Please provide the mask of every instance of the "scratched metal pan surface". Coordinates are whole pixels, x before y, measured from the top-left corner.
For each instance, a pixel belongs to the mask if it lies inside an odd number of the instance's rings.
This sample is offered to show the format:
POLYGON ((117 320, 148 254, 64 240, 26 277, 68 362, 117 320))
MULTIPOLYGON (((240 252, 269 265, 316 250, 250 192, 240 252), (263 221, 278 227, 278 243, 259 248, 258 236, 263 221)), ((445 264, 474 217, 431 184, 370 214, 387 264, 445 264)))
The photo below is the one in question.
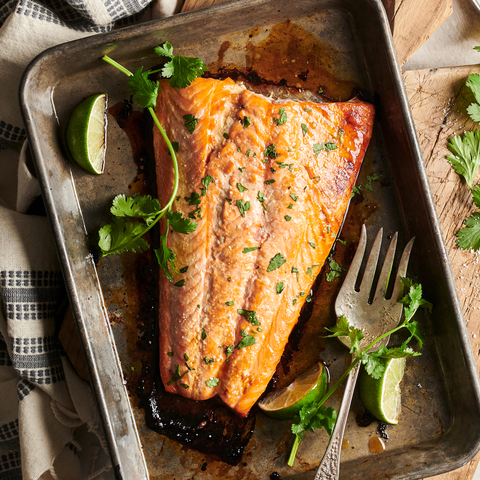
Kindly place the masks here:
MULTIPOLYGON (((299 77, 293 88, 310 88, 320 68, 318 83, 331 98, 344 99, 351 88, 372 93, 377 109, 374 135, 357 182, 359 190, 352 200, 340 237, 348 242, 346 247, 337 243, 334 259, 345 268, 353 255, 362 223, 366 223, 370 242, 380 226, 388 237, 398 230, 401 249, 413 235, 416 239, 409 274, 424 285, 424 296, 435 304, 432 316, 422 312, 418 318, 427 342, 420 357, 408 361, 402 388, 402 414, 398 425, 388 427, 384 451, 371 452, 370 438, 378 436, 379 422, 367 422, 358 395, 354 399, 341 452, 341 478, 353 480, 371 478, 420 479, 464 465, 479 449, 480 401, 477 373, 440 230, 383 7, 379 0, 252 0, 239 0, 59 46, 40 55, 25 72, 21 100, 28 135, 92 382, 116 470, 122 479, 267 478, 275 471, 283 479, 312 479, 328 440, 323 432, 308 433, 301 445, 293 469, 285 465, 293 439, 289 422, 274 421, 257 412, 255 430, 239 464, 232 467, 147 429, 138 391, 155 367, 148 351, 148 326, 156 319, 144 280, 154 281, 157 268, 149 255, 100 258, 96 246, 98 228, 108 221, 110 200, 119 193, 154 192, 148 181, 153 169, 147 141, 139 138, 144 119, 139 111, 123 119, 119 113, 129 95, 124 76, 99 59, 107 53, 132 71, 142 65, 149 67, 158 63, 152 47, 169 40, 179 54, 202 57, 212 72, 228 66, 242 71, 255 70, 267 76, 286 68, 299 77), (100 176, 88 175, 71 161, 63 142, 68 117, 81 100, 100 91, 109 94, 106 172, 100 176), (279 53, 274 63, 266 47, 276 41, 279 53), (272 68, 262 70, 264 61, 272 68), (316 65, 298 65, 310 61, 316 65)), ((347 353, 338 341, 319 338, 322 327, 334 323, 332 305, 343 276, 327 283, 324 271, 317 283, 311 316, 288 360, 278 368, 278 383, 287 384, 300 372, 320 359, 327 363, 333 381, 348 364, 347 353)), ((332 401, 338 408, 340 393, 332 401)))

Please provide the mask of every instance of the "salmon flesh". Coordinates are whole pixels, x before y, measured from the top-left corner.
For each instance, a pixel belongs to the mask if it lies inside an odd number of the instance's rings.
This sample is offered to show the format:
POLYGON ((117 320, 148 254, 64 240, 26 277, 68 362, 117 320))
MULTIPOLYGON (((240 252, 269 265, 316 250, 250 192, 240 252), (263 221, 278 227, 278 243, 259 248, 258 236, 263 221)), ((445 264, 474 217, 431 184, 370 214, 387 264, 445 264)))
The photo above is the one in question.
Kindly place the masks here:
MULTIPOLYGON (((176 254, 176 272, 172 283, 160 272, 159 355, 161 377, 167 391, 197 400, 204 400, 217 395, 239 415, 246 416, 268 385, 304 303, 310 299, 311 288, 329 253, 341 226, 364 155, 372 134, 375 107, 364 102, 322 103, 275 100, 254 93, 233 81, 198 78, 188 88, 174 89, 164 80, 157 102, 156 113, 168 136, 178 150, 179 190, 172 209, 198 222, 197 230, 187 235, 169 231, 167 245, 176 254)), ((174 169, 166 143, 155 127, 154 136, 158 196, 162 205, 167 204, 174 187, 174 169)))

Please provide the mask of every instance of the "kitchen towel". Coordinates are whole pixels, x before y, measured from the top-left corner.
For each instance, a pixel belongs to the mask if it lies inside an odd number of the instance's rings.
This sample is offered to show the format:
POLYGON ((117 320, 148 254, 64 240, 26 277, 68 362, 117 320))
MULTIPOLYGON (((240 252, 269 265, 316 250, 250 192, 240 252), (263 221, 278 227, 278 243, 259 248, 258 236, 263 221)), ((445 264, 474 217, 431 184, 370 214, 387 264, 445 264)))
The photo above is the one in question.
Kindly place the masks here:
POLYGON ((61 273, 47 218, 40 214, 42 210, 39 187, 31 160, 20 110, 18 90, 23 72, 33 58, 46 49, 65 42, 104 32, 137 22, 173 14, 181 8, 182 0, 105 0, 0 0, 0 143, 0 480, 73 479, 89 480, 111 468, 101 424, 89 384, 77 377, 57 338, 58 329, 67 301, 61 273))

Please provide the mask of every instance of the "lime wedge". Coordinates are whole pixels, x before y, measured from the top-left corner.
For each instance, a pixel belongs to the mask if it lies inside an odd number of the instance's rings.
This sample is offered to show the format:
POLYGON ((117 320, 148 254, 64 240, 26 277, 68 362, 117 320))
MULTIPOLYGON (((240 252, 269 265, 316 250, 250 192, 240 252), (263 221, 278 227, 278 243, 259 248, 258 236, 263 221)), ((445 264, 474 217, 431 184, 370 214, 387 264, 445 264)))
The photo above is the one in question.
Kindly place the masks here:
POLYGON ((105 161, 106 143, 106 130, 107 122, 106 118, 107 106, 107 94, 98 94, 87 98, 76 107, 70 118, 66 133, 67 144, 70 152, 76 163, 86 170, 95 174, 99 174, 103 173, 105 161))
POLYGON ((305 405, 312 402, 318 401, 325 393, 328 381, 327 373, 322 363, 318 363, 308 371, 297 378, 288 386, 269 395, 259 403, 259 407, 269 416, 278 419, 292 419, 301 409, 305 405))
POLYGON ((361 374, 359 380, 359 388, 360 396, 365 407, 370 413, 383 422, 390 424, 397 424, 401 409, 401 396, 400 383, 403 377, 405 369, 405 358, 393 358, 387 360, 385 371, 380 379, 375 379, 370 376, 364 371, 361 374))

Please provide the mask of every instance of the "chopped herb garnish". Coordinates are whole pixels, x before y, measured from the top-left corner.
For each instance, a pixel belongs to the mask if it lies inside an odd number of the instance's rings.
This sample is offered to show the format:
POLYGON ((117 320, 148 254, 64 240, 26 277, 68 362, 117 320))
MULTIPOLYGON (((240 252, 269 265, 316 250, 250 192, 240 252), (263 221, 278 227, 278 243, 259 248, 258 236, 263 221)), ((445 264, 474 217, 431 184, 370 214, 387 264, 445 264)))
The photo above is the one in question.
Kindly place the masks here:
POLYGON ((367 182, 364 187, 371 191, 373 191, 372 184, 372 182, 377 180, 380 179, 380 175, 376 174, 372 174, 372 175, 367 176, 367 182))
POLYGON ((237 150, 239 152, 241 152, 241 147, 238 147, 237 150))
POLYGON ((174 286, 179 287, 183 287, 185 284, 185 279, 183 279, 179 281, 175 283, 174 282, 174 286))
POLYGON ((187 267, 184 267, 180 269, 180 273, 186 273, 189 267, 190 266, 185 266, 187 267))
POLYGON ((338 131, 338 136, 340 144, 341 143, 343 143, 343 138, 342 138, 344 131, 341 127, 338 131))
POLYGON ((239 182, 238 181, 237 186, 238 190, 241 192, 247 191, 249 189, 245 187, 239 182))
POLYGON ((314 242, 308 242, 308 243, 314 250, 316 247, 316 246, 314 242))
POLYGON ((246 168, 244 167, 239 167, 238 170, 242 173, 244 172, 242 171, 246 168))
POLYGON ((184 356, 185 361, 189 361, 189 357, 187 353, 185 353, 184 356))
POLYGON ((272 173, 276 173, 276 170, 272 167, 270 168, 272 173))
POLYGON ((227 281, 231 282, 231 280, 232 280, 230 276, 229 278, 228 276, 227 281))
POLYGON ((270 272, 275 270, 281 267, 286 261, 286 260, 281 253, 277 253, 274 257, 271 258, 269 265, 266 272, 270 272))
POLYGON ((228 140, 229 138, 229 137, 228 133, 224 133, 223 136, 224 138, 228 140))
POLYGON ((306 302, 309 303, 312 301, 312 296, 309 294, 306 298, 306 302))
POLYGON ((201 180, 201 182, 202 184, 205 189, 207 189, 209 185, 215 179, 212 176, 208 175, 201 180))
POLYGON ((245 155, 248 157, 249 157, 251 149, 250 151, 250 149, 246 151, 245 155))
POLYGON ((199 304, 197 304, 197 308, 201 309, 199 308, 201 308, 199 304))
POLYGON ((189 205, 199 205, 201 202, 200 194, 196 192, 192 192, 190 197, 184 197, 186 201, 190 202, 189 203, 189 205))
POLYGON ((273 179, 271 179, 264 182, 267 186, 268 185, 275 183, 275 180, 273 179))
POLYGON ((184 383, 179 384, 184 388, 186 389, 189 388, 189 385, 184 383))
POLYGON ((234 350, 234 346, 232 344, 231 346, 227 346, 225 349, 225 353, 227 357, 231 355, 232 354, 234 350))
POLYGON ((287 121, 287 114, 284 107, 281 107, 279 111, 280 117, 276 123, 277 123, 277 126, 280 126, 286 123, 287 121))
POLYGON ((182 117, 185 121, 185 126, 190 133, 192 134, 194 131, 198 123, 198 119, 195 118, 193 114, 187 114, 182 117))
POLYGON ((256 343, 256 340, 254 336, 250 335, 246 335, 235 347, 237 349, 241 349, 252 345, 256 343))
POLYGON ((244 116, 243 119, 243 125, 244 129, 248 127, 249 126, 251 121, 251 117, 244 116))
POLYGON ((246 211, 250 210, 250 203, 249 201, 245 202, 242 200, 240 199, 236 201, 236 205, 239 210, 242 217, 246 217, 245 216, 246 211))
POLYGON ((290 221, 292 217, 288 215, 287 215, 284 217, 286 221, 290 221))
POLYGON ((178 153, 179 149, 179 142, 171 142, 172 147, 175 152, 178 153))
POLYGON ((226 200, 229 204, 232 204, 232 199, 227 197, 226 200))
POLYGON ((302 123, 301 126, 303 134, 304 137, 307 134, 308 130, 308 126, 306 124, 302 123))
POLYGON ((306 272, 308 276, 312 276, 312 267, 308 267, 306 272))
POLYGON ((201 332, 202 340, 205 340, 207 336, 205 329, 203 328, 201 332))
POLYGON ((289 204, 287 207, 288 209, 292 209, 293 208, 293 204, 289 204))
POLYGON ((323 93, 323 89, 320 87, 318 91, 319 94, 323 93))
POLYGON ((272 159, 276 159, 279 155, 275 150, 275 144, 270 144, 272 145, 267 146, 263 152, 265 157, 268 157, 272 159))
POLYGON ((289 196, 295 201, 299 200, 298 199, 298 196, 294 195, 296 194, 291 193, 290 194, 289 196))
POLYGON ((226 304, 225 305, 229 306, 233 306, 234 305, 234 301, 228 301, 224 303, 226 304))
POLYGON ((204 357, 204 360, 207 365, 211 363, 215 362, 215 358, 210 358, 204 357))
POLYGON ((261 249, 259 248, 261 247, 247 247, 241 252, 244 253, 244 254, 247 253, 257 250, 261 249))
POLYGON ((295 305, 297 303, 297 299, 293 299, 292 304, 293 305, 295 305))
POLYGON ((258 191, 257 194, 257 200, 264 203, 265 199, 262 192, 260 191, 258 191))
POLYGON ((205 382, 207 387, 212 388, 213 388, 219 385, 219 378, 213 377, 205 382))
POLYGON ((264 330, 260 327, 258 327, 257 330, 257 332, 261 332, 264 330))
POLYGON ((276 294, 281 294, 284 289, 284 283, 282 282, 278 282, 276 286, 276 294))
POLYGON ((303 297, 304 295, 305 297, 305 292, 299 292, 299 295, 303 297))
POLYGON ((174 355, 173 351, 169 352, 166 354, 169 356, 173 356, 174 355))
POLYGON ((257 326, 261 325, 260 321, 259 321, 255 311, 250 311, 241 309, 237 309, 237 313, 244 317, 253 325, 257 326))
POLYGON ((337 241, 343 245, 344 246, 348 245, 347 244, 347 242, 346 241, 339 238, 337 238, 337 241))
POLYGON ((309 108, 305 107, 304 110, 305 111, 310 113, 311 112, 313 111, 309 108))
POLYGON ((292 273, 296 273, 297 281, 299 280, 299 272, 297 268, 296 267, 292 267, 291 272, 292 273))
POLYGON ((175 373, 169 382, 167 382, 168 387, 169 386, 173 383, 179 380, 188 373, 188 370, 186 371, 182 374, 180 374, 180 367, 178 364, 175 373))
POLYGON ((334 278, 339 277, 341 272, 344 271, 344 268, 340 266, 337 262, 332 259, 331 259, 329 263, 330 270, 326 275, 326 279, 328 282, 332 282, 334 278))

